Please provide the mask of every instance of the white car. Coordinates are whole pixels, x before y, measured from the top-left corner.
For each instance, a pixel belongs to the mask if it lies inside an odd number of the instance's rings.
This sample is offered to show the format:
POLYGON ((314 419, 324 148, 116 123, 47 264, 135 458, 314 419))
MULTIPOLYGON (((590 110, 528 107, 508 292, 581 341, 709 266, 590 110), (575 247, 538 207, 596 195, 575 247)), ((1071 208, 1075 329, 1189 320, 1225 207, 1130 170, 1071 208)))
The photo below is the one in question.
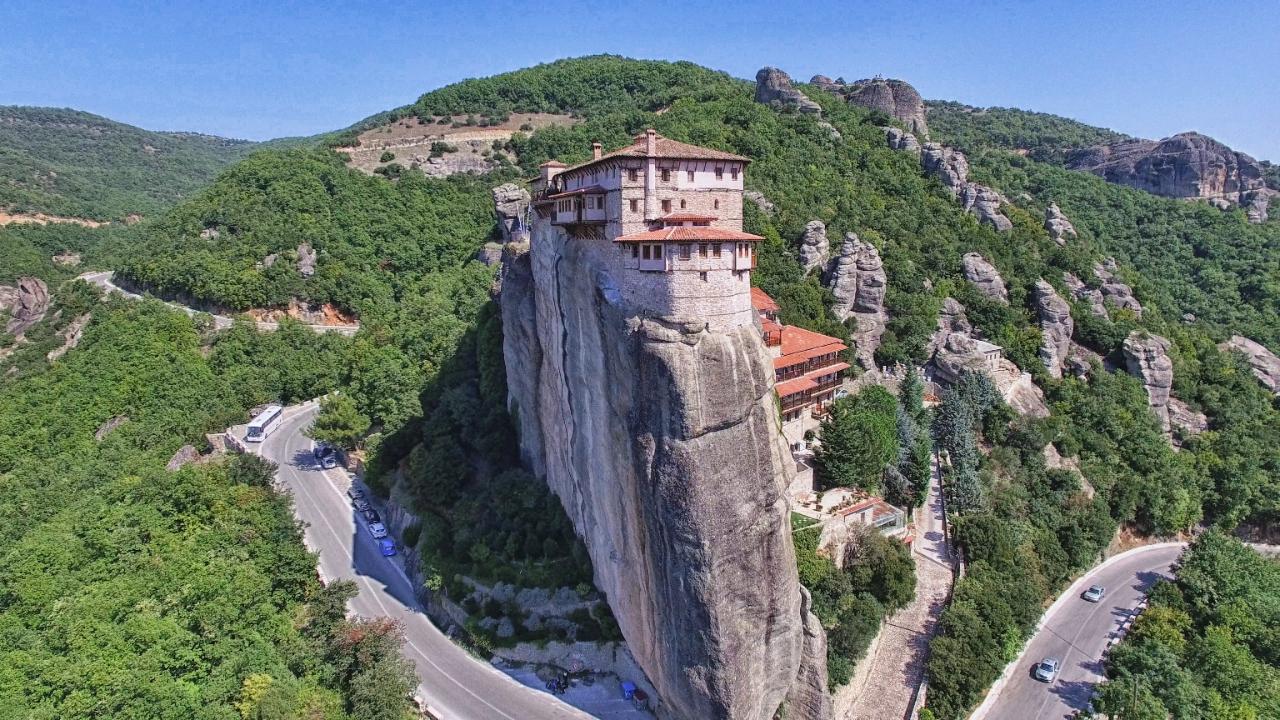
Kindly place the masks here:
POLYGON ((380 522, 374 522, 369 524, 369 531, 375 539, 379 539, 386 538, 388 534, 386 527, 380 522))
POLYGON ((1105 587, 1098 585, 1093 585, 1083 592, 1081 596, 1085 601, 1096 603, 1102 599, 1105 593, 1105 587))

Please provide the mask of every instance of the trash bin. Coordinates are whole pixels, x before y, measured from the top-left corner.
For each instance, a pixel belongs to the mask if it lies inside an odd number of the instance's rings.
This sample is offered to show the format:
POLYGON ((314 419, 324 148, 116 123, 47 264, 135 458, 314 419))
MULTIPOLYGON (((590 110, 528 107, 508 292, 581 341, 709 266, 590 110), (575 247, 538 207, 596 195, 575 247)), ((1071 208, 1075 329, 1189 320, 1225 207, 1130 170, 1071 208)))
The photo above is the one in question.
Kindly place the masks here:
POLYGON ((647 694, 641 689, 636 689, 634 692, 633 705, 639 710, 649 710, 647 694))
POLYGON ((625 680, 621 685, 624 700, 632 700, 636 691, 636 685, 633 683, 625 680))

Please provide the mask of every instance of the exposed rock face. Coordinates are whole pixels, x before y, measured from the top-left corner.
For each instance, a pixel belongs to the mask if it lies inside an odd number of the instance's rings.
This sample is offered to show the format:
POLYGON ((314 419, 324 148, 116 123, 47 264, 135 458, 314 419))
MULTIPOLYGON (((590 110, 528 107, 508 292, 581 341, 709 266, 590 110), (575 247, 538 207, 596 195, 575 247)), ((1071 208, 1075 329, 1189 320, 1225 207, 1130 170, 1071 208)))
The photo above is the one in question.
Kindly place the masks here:
POLYGON ((923 170, 928 174, 939 179, 953 198, 959 198, 968 181, 969 168, 966 157, 962 152, 944 146, 939 143, 926 143, 922 148, 921 162, 923 170))
POLYGON ((949 297, 944 299, 940 309, 935 332, 931 337, 927 350, 927 355, 931 356, 944 345, 947 338, 954 333, 971 334, 973 329, 967 318, 963 305, 954 299, 949 297))
POLYGON ((1163 430, 1168 433, 1170 429, 1169 404, 1173 379, 1173 365, 1168 355, 1169 341, 1161 336, 1145 334, 1139 331, 1133 331, 1122 345, 1128 372, 1142 382, 1148 395, 1150 407, 1157 417, 1163 430))
POLYGON ((108 435, 123 424, 129 421, 129 417, 122 415, 112 417, 97 428, 94 435, 95 440, 100 442, 108 435))
POLYGON ((1195 132, 1187 132, 1158 141, 1144 140, 1129 140, 1075 152, 1068 160, 1069 167, 1094 173, 1111 182, 1133 187, 1166 197, 1220 199, 1233 204, 1245 204, 1245 194, 1264 187, 1262 169, 1256 160, 1246 154, 1235 151, 1214 139, 1195 132))
POLYGON ((500 295, 510 406, 519 426, 522 456, 556 493, 590 550, 598 586, 607 594, 629 648, 659 693, 664 717, 768 720, 788 698, 788 718, 831 718, 821 628, 807 611, 797 577, 784 491, 789 454, 776 429, 771 360, 754 324, 722 332, 637 316, 627 307, 611 270, 612 250, 601 243, 571 241, 559 228, 535 222, 531 242, 506 245, 500 295))
POLYGON ((981 223, 988 224, 1000 232, 1009 232, 1012 228, 1012 223, 1000 210, 1001 206, 1008 203, 1004 197, 992 188, 975 183, 966 183, 961 192, 961 198, 964 209, 977 217, 981 223))
POLYGON ((848 102, 881 111, 902 122, 909 131, 921 137, 928 138, 928 130, 925 120, 925 112, 923 100, 913 86, 903 80, 875 78, 859 80, 843 89, 848 102))
POLYGON ((890 149, 910 152, 919 155, 921 151, 921 147, 915 135, 912 134, 895 127, 885 127, 883 129, 886 135, 886 140, 890 149))
POLYGON ((829 259, 830 247, 825 225, 821 220, 813 220, 806 224, 799 251, 801 262, 807 274, 816 268, 820 269, 825 267, 829 259))
POLYGON ((1235 351, 1244 355, 1254 374, 1262 384, 1274 393, 1280 394, 1280 358, 1259 343, 1239 335, 1233 335, 1228 341, 1219 345, 1219 349, 1225 352, 1230 351, 1235 351))
POLYGON ((1242 197, 1241 204, 1246 206, 1246 215, 1249 222, 1257 224, 1268 220, 1271 200, 1276 195, 1276 191, 1264 188, 1249 193, 1242 197))
POLYGON ((1034 383, 1029 373, 1024 373, 1012 362, 993 352, 994 346, 975 339, 964 333, 952 332, 934 354, 932 361, 933 377, 944 384, 955 383, 965 372, 978 372, 987 374, 1010 407, 1020 414, 1032 417, 1046 417, 1050 414, 1042 392, 1034 383))
POLYGON ((1078 234, 1072 223, 1064 216, 1056 203, 1050 203, 1046 211, 1044 227, 1054 242, 1061 246, 1065 246, 1069 240, 1077 239, 1078 234))
POLYGON ((504 242, 509 242, 527 237, 528 230, 525 226, 529 206, 531 199, 530 195, 526 189, 513 183, 505 183, 492 189, 492 196, 495 208, 495 212, 504 242))
POLYGON ((973 283, 982 294, 991 299, 1004 304, 1008 304, 1008 292, 1001 276, 996 268, 978 253, 968 253, 961 257, 965 278, 973 283))
POLYGON ((1062 378, 1065 364, 1071 350, 1071 339, 1074 327, 1069 305, 1056 291, 1053 286, 1041 278, 1034 285, 1033 297, 1042 333, 1042 343, 1039 354, 1051 377, 1062 378))
POLYGON ((173 455, 166 465, 166 470, 171 471, 175 471, 188 464, 198 461, 201 455, 193 445, 184 445, 173 455))
POLYGON ((51 261, 56 265, 63 267, 74 267, 80 265, 82 259, 80 253, 68 252, 64 252, 52 256, 51 261))
POLYGON ((1169 420, 1172 427, 1180 428, 1185 434, 1192 435, 1200 434, 1208 429, 1209 425, 1207 416, 1202 413, 1193 410, 1185 403, 1175 397, 1170 397, 1169 406, 1169 420))
POLYGON ((88 314, 84 314, 70 322, 59 334, 63 341, 61 345, 49 351, 46 356, 49 362, 53 362, 70 350, 75 348, 81 339, 84 328, 92 317, 88 314))
POLYGON ((317 254, 310 244, 304 243, 298 246, 296 250, 297 254, 297 268, 301 276, 305 278, 313 276, 315 272, 317 254))
POLYGON ((863 242, 853 233, 847 233, 838 256, 827 273, 826 283, 835 298, 831 311, 842 322, 853 316, 858 327, 853 334, 856 356, 865 369, 875 367, 873 355, 877 349, 887 321, 884 303, 887 286, 887 278, 879 252, 872 244, 863 242))
POLYGON ((476 254, 476 259, 488 266, 495 266, 501 262, 503 247, 501 243, 491 242, 486 242, 476 254))
POLYGON ((1097 289, 1088 287, 1081 279, 1069 272, 1064 272, 1063 281, 1070 291, 1073 298, 1088 303, 1092 314, 1096 316, 1107 318, 1109 317, 1101 291, 1097 289))
POLYGON ((20 277, 15 287, 0 288, 0 311, 8 309, 10 317, 4 331, 16 337, 20 336, 29 328, 44 318, 49 306, 49 295, 47 286, 42 280, 32 277, 20 277))
POLYGON ((794 109, 802 113, 821 114, 821 109, 818 104, 793 87, 789 76, 782 70, 771 67, 764 67, 756 74, 756 83, 755 102, 766 104, 779 109, 794 109))
POLYGON ((743 194, 744 199, 753 203, 765 214, 771 216, 776 212, 776 206, 758 191, 750 190, 745 190, 743 194))
POLYGON ((1133 311, 1137 317, 1142 317, 1143 307, 1133 294, 1132 288, 1121 280, 1117 274, 1118 268, 1114 258, 1107 257, 1102 263, 1095 265, 1094 270, 1096 276, 1101 282, 1100 291, 1104 299, 1116 307, 1133 311))

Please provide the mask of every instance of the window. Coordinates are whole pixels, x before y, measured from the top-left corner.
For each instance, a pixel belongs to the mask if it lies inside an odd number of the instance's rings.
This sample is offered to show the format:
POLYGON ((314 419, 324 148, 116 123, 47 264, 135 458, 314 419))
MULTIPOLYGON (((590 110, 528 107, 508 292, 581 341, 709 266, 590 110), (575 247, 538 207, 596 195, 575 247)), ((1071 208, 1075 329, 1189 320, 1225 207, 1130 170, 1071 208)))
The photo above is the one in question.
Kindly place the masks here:
POLYGON ((633 168, 628 170, 628 180, 632 182, 638 181, 638 170, 633 168))
POLYGON ((695 174, 694 170, 687 170, 687 179, 690 183, 694 182, 695 174))
POLYGON ((629 202, 630 212, 638 212, 638 205, 639 201, 636 199, 631 199, 629 202))
POLYGON ((686 200, 682 199, 681 199, 680 204, 680 208, 685 210, 686 206, 686 200))
POLYGON ((722 243, 712 243, 712 249, 713 257, 717 258, 721 257, 722 249, 722 243))
POLYGON ((631 244, 631 254, 632 258, 638 258, 639 256, 640 248, 639 244, 631 244))
POLYGON ((700 280, 703 282, 708 282, 708 273, 705 271, 701 272, 700 273, 700 280))
POLYGON ((665 213, 669 213, 671 210, 671 200, 662 200, 661 203, 662 211, 665 213))
POLYGON ((663 169, 661 172, 661 180, 664 182, 670 182, 670 169, 663 169))
POLYGON ((736 165, 730 169, 731 175, 731 179, 735 181, 738 180, 739 173, 739 169, 736 165))
POLYGON ((723 180, 723 167, 715 167, 715 176, 716 180, 723 180))
POLYGON ((705 258, 708 254, 708 243, 700 243, 699 246, 699 256, 705 258))
POLYGON ((720 200, 716 199, 713 204, 714 209, 719 209, 720 207, 720 200))
POLYGON ((682 260, 687 260, 691 259, 691 245, 687 243, 684 243, 679 246, 679 258, 682 260))
POLYGON ((651 245, 644 245, 642 249, 642 258, 646 260, 651 259, 651 245))
POLYGON ((653 259, 661 259, 663 256, 663 247, 661 244, 653 245, 653 259))

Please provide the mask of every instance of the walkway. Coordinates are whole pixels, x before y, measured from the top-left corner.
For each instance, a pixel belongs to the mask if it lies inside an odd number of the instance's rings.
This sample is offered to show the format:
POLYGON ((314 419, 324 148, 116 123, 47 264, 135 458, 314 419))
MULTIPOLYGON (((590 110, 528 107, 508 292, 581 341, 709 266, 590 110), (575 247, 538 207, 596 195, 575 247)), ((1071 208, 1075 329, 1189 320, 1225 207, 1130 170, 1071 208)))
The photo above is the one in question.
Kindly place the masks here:
POLYGON ((913 551, 916 567, 915 599, 907 606, 886 620, 869 654, 860 662, 855 680, 861 687, 850 688, 850 702, 837 704, 837 717, 843 720, 896 720, 907 717, 924 675, 929 643, 951 590, 953 579, 953 559, 946 539, 938 462, 934 456, 930 488, 923 507, 917 511, 916 534, 913 551))

